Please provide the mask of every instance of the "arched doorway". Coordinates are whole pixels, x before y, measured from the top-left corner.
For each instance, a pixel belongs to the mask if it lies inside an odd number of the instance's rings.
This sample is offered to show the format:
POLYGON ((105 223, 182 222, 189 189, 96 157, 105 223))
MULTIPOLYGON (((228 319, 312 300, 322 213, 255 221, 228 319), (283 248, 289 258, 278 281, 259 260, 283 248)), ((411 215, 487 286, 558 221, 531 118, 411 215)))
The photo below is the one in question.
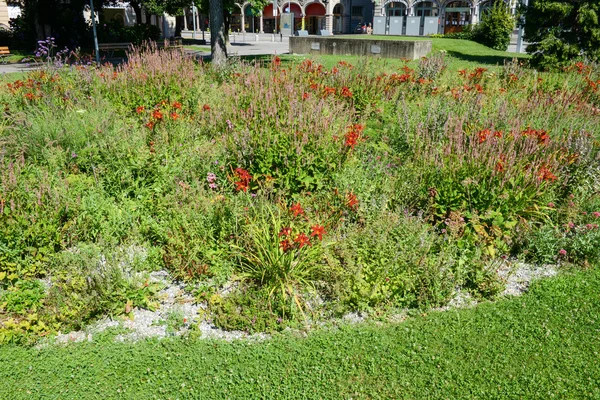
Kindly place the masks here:
POLYGON ((333 10, 333 33, 338 34, 338 33, 342 33, 343 27, 343 13, 344 9, 342 4, 336 4, 333 10))
MULTIPOLYGON (((385 7, 386 25, 386 29, 389 33, 390 29, 390 17, 403 17, 407 15, 407 7, 405 3, 399 2, 389 2, 385 7)), ((405 28, 403 28, 401 33, 405 35, 405 28)), ((405 25, 404 18, 402 24, 405 25)))
POLYGON ((439 15, 439 11, 438 4, 433 1, 420 1, 414 5, 414 15, 420 18, 420 35, 422 35, 424 30, 425 20, 426 17, 435 17, 439 15))
POLYGON ((462 0, 452 1, 447 4, 445 9, 444 30, 445 34, 449 33, 460 32, 464 29, 464 26, 471 24, 471 6, 470 2, 462 0))
POLYGON ((260 10, 255 8, 248 4, 244 9, 244 13, 245 19, 244 17, 245 31, 248 32, 255 33, 259 33, 260 29, 260 10))
POLYGON ((291 12, 294 14, 294 32, 301 30, 302 26, 302 19, 303 15, 302 10, 299 4, 291 2, 284 2, 281 6, 284 13, 291 12))
POLYGON ((273 4, 271 3, 265 6, 263 10, 263 29, 264 33, 277 33, 279 30, 278 26, 279 18, 273 15, 273 4))
POLYGON ((305 11, 306 18, 305 19, 305 29, 311 34, 317 34, 320 30, 325 29, 325 13, 326 11, 324 5, 320 3, 312 3, 306 6, 305 11))

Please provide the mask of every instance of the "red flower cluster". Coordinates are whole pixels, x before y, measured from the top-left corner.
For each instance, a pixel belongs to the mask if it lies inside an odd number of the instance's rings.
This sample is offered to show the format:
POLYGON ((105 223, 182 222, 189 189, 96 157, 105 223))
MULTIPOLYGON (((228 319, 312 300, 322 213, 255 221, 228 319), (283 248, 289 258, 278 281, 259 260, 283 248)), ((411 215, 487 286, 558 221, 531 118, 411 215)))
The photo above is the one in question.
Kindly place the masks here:
POLYGON ((238 180, 234 182, 237 191, 242 191, 246 192, 252 179, 252 177, 250 173, 246 170, 242 168, 236 168, 234 172, 235 175, 238 180))
POLYGON ((363 135, 364 125, 360 124, 354 124, 349 127, 345 135, 345 140, 344 145, 353 149, 357 143, 366 139, 363 135))
POLYGON ((325 97, 329 95, 335 95, 336 91, 337 90, 333 87, 331 87, 325 86, 323 90, 323 96, 325 97))
POLYGON ((156 120, 161 120, 163 119, 163 115, 161 111, 156 109, 152 112, 152 118, 156 120))
POLYGON ((358 209, 359 201, 356 195, 352 192, 351 192, 346 195, 346 204, 349 208, 354 210, 358 209))
POLYGON ((203 107, 203 111, 210 111, 211 107, 207 104, 204 104, 203 107))
POLYGON ((525 129, 527 130, 522 131, 522 136, 537 138, 539 144, 547 145, 549 143, 550 139, 548 132, 544 130, 536 130, 529 128, 525 129))
POLYGON ((305 213, 300 203, 294 203, 290 209, 290 210, 293 214, 294 217, 296 217, 300 215, 304 215, 305 213))
POLYGON ((311 231, 310 238, 306 233, 301 232, 293 237, 291 227, 286 227, 282 228, 278 235, 282 239, 279 243, 280 248, 285 252, 286 252, 295 248, 301 249, 306 246, 311 246, 311 237, 316 237, 320 240, 322 240, 324 234, 326 234, 324 227, 319 225, 314 225, 310 227, 311 231))
POLYGON ((557 178, 550 170, 547 165, 542 165, 538 171, 538 180, 541 181, 545 181, 554 182, 557 178))
POLYGON ((281 66, 281 61, 280 57, 276 56, 274 58, 273 56, 272 63, 273 67, 275 67, 276 68, 281 66))
POLYGON ((486 141, 489 137, 502 138, 504 132, 500 131, 493 131, 489 129, 485 129, 483 130, 482 130, 477 133, 478 139, 480 144, 486 141))
POLYGON ((342 88, 340 94, 342 97, 346 97, 351 98, 353 95, 349 88, 345 86, 343 87, 342 88))

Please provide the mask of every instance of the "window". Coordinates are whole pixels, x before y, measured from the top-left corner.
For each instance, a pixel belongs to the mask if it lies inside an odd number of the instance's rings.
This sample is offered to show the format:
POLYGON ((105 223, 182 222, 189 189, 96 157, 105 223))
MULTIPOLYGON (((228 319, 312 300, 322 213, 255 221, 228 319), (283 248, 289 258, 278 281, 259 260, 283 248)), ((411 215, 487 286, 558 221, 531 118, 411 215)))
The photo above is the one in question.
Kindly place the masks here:
POLYGON ((351 15, 354 17, 362 17, 363 15, 363 7, 361 6, 353 6, 351 11, 351 15))

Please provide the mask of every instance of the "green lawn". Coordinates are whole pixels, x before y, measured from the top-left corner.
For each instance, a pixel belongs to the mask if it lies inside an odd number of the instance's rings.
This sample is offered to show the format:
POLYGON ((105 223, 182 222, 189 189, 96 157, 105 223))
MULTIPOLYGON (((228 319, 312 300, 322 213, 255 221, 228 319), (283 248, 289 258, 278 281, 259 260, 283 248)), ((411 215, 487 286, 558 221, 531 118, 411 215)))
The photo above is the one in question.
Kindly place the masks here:
POLYGON ((211 50, 212 49, 208 46, 190 45, 184 45, 184 49, 189 50, 203 52, 210 52, 211 50))
POLYGON ((527 54, 505 52, 492 49, 478 43, 472 41, 457 39, 440 38, 418 37, 380 35, 379 35, 348 35, 344 36, 335 36, 338 37, 360 39, 397 40, 432 40, 432 51, 439 51, 443 50, 459 60, 468 62, 464 64, 469 66, 474 63, 478 64, 497 65, 502 65, 505 60, 510 60, 514 58, 529 58, 527 54))
POLYGON ((0 399, 38 398, 85 399, 207 398, 429 398, 600 398, 600 392, 600 295, 600 269, 590 271, 568 274, 536 284, 530 293, 520 298, 485 304, 473 309, 433 313, 398 324, 357 326, 318 330, 304 339, 288 335, 257 343, 239 342, 232 343, 179 339, 141 342, 134 345, 108 341, 41 349, 3 346, 0 350, 0 399))

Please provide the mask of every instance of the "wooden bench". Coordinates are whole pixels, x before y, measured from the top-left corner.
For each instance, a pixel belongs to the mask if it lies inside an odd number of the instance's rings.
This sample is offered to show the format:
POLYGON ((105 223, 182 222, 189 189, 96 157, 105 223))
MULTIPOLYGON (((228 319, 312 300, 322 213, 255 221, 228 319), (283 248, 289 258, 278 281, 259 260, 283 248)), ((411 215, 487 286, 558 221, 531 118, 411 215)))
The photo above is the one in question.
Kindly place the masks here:
POLYGON ((9 47, 5 46, 0 46, 0 59, 2 62, 2 64, 7 64, 8 60, 8 58, 12 55, 10 52, 9 47))
MULTIPOLYGON (((125 42, 121 43, 104 43, 98 44, 98 51, 106 51, 110 53, 109 58, 112 58, 114 51, 119 50, 127 51, 133 47, 133 44, 129 42, 125 42)), ((159 41, 154 43, 158 49, 166 48, 171 49, 183 49, 182 39, 178 38, 167 42, 165 41, 159 41)))

